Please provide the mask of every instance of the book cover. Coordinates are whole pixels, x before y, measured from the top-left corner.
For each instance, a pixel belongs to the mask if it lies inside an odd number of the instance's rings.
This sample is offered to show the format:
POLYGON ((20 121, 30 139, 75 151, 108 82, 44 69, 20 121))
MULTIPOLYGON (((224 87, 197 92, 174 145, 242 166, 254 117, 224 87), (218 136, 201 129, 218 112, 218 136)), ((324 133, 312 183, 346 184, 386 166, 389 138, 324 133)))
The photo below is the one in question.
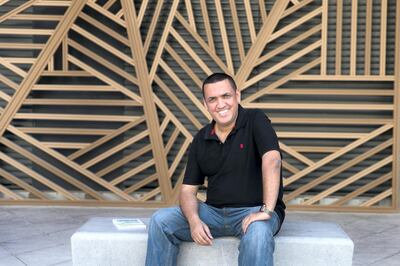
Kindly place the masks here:
POLYGON ((142 229, 146 229, 146 226, 140 219, 136 218, 116 218, 112 220, 112 221, 115 227, 119 230, 123 230, 142 229))

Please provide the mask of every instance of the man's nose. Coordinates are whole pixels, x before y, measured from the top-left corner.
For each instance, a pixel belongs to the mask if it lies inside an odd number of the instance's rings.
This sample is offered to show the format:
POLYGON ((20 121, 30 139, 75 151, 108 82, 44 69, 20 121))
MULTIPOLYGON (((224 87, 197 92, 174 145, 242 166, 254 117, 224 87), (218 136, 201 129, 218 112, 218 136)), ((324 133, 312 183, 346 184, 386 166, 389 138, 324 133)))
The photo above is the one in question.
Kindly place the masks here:
POLYGON ((223 108, 225 104, 224 103, 223 99, 221 98, 217 98, 217 108, 223 108))

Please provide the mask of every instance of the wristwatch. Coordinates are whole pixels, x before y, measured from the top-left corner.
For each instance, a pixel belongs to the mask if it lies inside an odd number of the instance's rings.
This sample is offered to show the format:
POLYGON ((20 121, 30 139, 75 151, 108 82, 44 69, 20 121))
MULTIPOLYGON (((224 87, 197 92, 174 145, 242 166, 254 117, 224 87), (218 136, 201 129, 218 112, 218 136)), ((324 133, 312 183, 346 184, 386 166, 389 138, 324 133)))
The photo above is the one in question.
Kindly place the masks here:
POLYGON ((273 211, 269 209, 268 208, 266 205, 267 204, 263 204, 260 209, 260 210, 258 211, 263 212, 269 215, 272 215, 273 211))

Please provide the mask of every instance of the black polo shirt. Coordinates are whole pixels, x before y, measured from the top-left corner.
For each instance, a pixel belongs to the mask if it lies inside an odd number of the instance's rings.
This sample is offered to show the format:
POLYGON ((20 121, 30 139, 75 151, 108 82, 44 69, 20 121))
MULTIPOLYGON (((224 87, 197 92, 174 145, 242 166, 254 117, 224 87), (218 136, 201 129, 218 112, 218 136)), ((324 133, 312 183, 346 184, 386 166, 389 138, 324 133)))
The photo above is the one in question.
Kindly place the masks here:
MULTIPOLYGON (((279 146, 277 136, 271 125, 270 121, 262 111, 257 109, 244 109, 239 104, 238 116, 235 126, 226 139, 224 143, 220 141, 214 131, 215 120, 201 129, 194 138, 190 148, 189 157, 184 178, 183 184, 194 185, 203 185, 206 177, 208 178, 207 197, 206 203, 218 208, 227 207, 248 207, 262 205, 263 201, 262 170, 262 156, 267 152, 273 150, 279 151, 279 146)), ((279 193, 275 210, 278 214, 282 223, 284 217, 285 204, 283 203, 282 170, 281 171, 281 179, 279 193)))

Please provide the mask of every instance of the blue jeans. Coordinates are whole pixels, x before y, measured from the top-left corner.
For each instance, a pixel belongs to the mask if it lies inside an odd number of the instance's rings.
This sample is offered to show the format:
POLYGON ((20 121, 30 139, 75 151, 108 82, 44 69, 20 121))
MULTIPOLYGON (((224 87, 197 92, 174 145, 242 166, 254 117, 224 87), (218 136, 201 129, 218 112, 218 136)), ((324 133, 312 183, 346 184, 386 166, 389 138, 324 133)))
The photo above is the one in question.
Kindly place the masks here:
MULTIPOLYGON (((273 265, 273 254, 275 245, 274 240, 274 236, 279 229, 280 223, 278 215, 274 212, 270 220, 257 221, 250 224, 245 235, 243 233, 241 224, 243 219, 251 213, 259 211, 260 206, 239 208, 216 208, 201 202, 199 204, 199 214, 200 218, 209 228, 213 237, 232 236, 240 238, 238 265, 246 266, 273 265)), ((159 210, 153 214, 149 226, 149 235, 147 247, 146 266, 177 265, 177 257, 179 250, 179 244, 183 241, 193 241, 187 220, 179 207, 172 207, 159 210)))

